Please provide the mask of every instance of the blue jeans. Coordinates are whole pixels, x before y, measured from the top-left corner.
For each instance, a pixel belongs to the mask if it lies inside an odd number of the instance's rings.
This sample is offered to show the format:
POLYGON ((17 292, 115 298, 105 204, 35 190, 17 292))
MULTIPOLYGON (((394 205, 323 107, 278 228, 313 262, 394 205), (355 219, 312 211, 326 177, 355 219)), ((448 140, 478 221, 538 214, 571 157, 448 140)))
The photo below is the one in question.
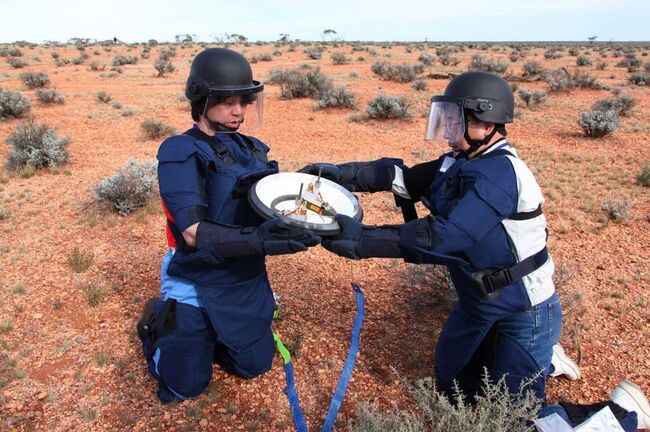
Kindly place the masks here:
POLYGON ((499 333, 507 336, 515 340, 532 355, 539 366, 539 370, 543 370, 544 378, 550 373, 552 352, 552 347, 559 342, 562 326, 562 309, 557 291, 550 298, 526 311, 509 316, 499 321, 499 333))

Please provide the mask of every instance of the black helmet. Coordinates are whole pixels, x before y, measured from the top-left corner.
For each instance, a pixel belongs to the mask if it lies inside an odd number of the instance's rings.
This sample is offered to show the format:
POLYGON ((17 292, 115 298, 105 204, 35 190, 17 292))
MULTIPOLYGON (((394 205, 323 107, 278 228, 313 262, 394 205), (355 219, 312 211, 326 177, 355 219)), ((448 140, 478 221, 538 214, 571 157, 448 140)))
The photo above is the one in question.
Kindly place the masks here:
POLYGON ((441 101, 456 102, 465 110, 470 111, 478 120, 490 123, 501 124, 512 123, 514 115, 514 95, 510 86, 501 76, 485 72, 472 71, 460 74, 451 80, 445 90, 444 96, 433 96, 432 102, 441 101))
POLYGON ((234 51, 223 48, 209 48, 198 54, 192 62, 190 71, 186 86, 185 94, 190 102, 196 102, 209 96, 227 96, 251 94, 261 92, 264 87, 263 83, 253 80, 251 66, 244 56, 234 51))

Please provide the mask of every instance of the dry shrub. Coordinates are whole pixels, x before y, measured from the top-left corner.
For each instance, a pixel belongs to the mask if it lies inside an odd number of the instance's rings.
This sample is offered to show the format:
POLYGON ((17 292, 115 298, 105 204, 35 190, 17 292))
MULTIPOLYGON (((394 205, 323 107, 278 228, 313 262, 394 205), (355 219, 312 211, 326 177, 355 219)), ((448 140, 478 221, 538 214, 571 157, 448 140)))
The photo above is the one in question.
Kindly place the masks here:
POLYGON ((317 110, 329 108, 344 107, 352 109, 356 109, 357 105, 356 98, 356 94, 348 91, 346 87, 344 86, 329 90, 320 96, 314 107, 317 110))
POLYGON ((129 159, 124 167, 113 175, 104 178, 96 185, 91 190, 92 195, 100 205, 123 216, 127 215, 135 209, 144 206, 149 198, 153 195, 157 184, 157 178, 156 169, 157 165, 155 161, 147 161, 141 162, 131 159, 129 159))
POLYGON ((409 105, 403 97, 396 97, 379 94, 369 101, 366 110, 367 117, 374 119, 408 119, 412 117, 409 111, 409 105))
POLYGON ((516 395, 509 391, 503 378, 493 383, 485 371, 482 394, 476 397, 476 405, 471 405, 465 402, 465 397, 459 388, 455 388, 454 397, 458 403, 453 402, 438 390, 432 378, 426 378, 416 381, 414 385, 404 382, 416 404, 415 411, 400 410, 396 405, 386 414, 380 412, 376 404, 363 403, 359 405, 357 419, 348 422, 348 432, 465 432, 469 430, 479 430, 483 432, 530 432, 535 431, 529 421, 538 417, 542 402, 537 398, 532 390, 528 389, 525 383, 516 395))
POLYGON ((578 123, 586 135, 593 138, 600 138, 611 134, 618 128, 618 119, 616 111, 608 111, 590 110, 581 112, 578 123))
POLYGON ((602 208, 610 219, 616 222, 623 222, 629 217, 630 203, 627 199, 623 199, 621 200, 610 200, 606 201, 602 204, 602 208))
POLYGON ((423 73, 423 65, 419 64, 418 65, 400 64, 392 64, 388 62, 376 62, 371 67, 372 72, 374 73, 382 79, 404 83, 406 82, 410 82, 416 79, 418 73, 423 73))
POLYGON ((49 78, 46 73, 38 72, 37 73, 31 72, 25 72, 20 74, 21 81, 25 84, 27 88, 31 89, 40 88, 47 86, 50 82, 49 78))
POLYGON ((491 72, 499 74, 503 74, 508 70, 508 65, 500 59, 496 60, 492 59, 487 59, 483 56, 479 54, 472 55, 471 61, 468 67, 468 70, 473 71, 478 71, 491 72))
POLYGON ((637 103, 636 99, 629 96, 623 95, 619 95, 614 98, 609 98, 598 100, 592 107, 593 110, 606 111, 613 111, 622 116, 627 116, 631 110, 637 103))
POLYGON ((538 105, 546 101, 547 94, 543 90, 539 89, 533 91, 526 89, 519 89, 518 93, 521 99, 525 102, 527 107, 533 107, 538 105))
POLYGON ((646 187, 650 187, 650 164, 649 164, 642 166, 636 178, 639 185, 646 187))
POLYGON ((37 89, 35 93, 37 98, 41 103, 46 104, 64 104, 65 100, 65 97, 54 89, 37 89))
POLYGON ((8 90, 4 91, 0 88, 0 121, 8 117, 18 118, 23 117, 31 111, 31 103, 23 94, 17 91, 8 90))
POLYGON ((156 139, 165 138, 176 134, 177 133, 176 129, 161 122, 149 119, 142 122, 141 127, 147 138, 152 140, 156 139))
POLYGON ((319 98, 333 88, 333 83, 331 79, 325 75, 321 73, 319 68, 312 69, 308 67, 307 72, 303 73, 300 69, 275 69, 271 71, 270 76, 266 83, 273 84, 279 84, 281 87, 281 97, 285 99, 302 98, 310 97, 315 99, 319 98))
POLYGON ((70 143, 68 137, 59 137, 55 129, 42 125, 36 124, 32 121, 18 125, 17 130, 8 136, 6 141, 12 149, 6 161, 6 168, 17 171, 26 168, 37 169, 45 167, 55 168, 66 163, 68 159, 68 153, 65 147, 70 143))

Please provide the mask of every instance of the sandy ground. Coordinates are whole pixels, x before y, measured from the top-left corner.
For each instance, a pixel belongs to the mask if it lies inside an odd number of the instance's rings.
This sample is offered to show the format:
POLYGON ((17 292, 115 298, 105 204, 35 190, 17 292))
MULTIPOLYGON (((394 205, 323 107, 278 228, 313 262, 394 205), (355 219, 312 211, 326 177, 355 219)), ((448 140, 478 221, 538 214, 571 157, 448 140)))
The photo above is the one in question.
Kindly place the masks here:
MULTIPOLYGON (((159 262, 165 250, 164 219, 156 201, 126 218, 93 210, 90 188, 123 166, 128 158, 153 159, 160 141, 145 138, 139 124, 151 118, 181 130, 191 126, 190 114, 180 98, 191 60, 200 46, 178 47, 174 74, 156 78, 153 63, 161 47, 152 48, 149 58, 123 67, 123 73, 110 73, 110 62, 116 54, 141 56, 142 48, 88 46, 86 64, 55 67, 52 51, 68 59, 80 55, 74 47, 22 48, 28 66, 18 70, 0 61, 0 87, 21 91, 33 101, 33 117, 70 137, 70 162, 56 171, 42 170, 28 177, 0 170, 0 309, 0 430, 41 431, 94 430, 205 430, 288 431, 294 429, 284 393, 284 371, 278 357, 269 373, 250 382, 228 376, 216 368, 208 392, 195 400, 163 407, 155 396, 156 384, 147 374, 135 328, 143 303, 158 292, 159 262), (47 72, 52 87, 67 97, 64 105, 42 105, 17 77, 22 71, 47 72), (75 248, 95 256, 89 269, 76 274, 66 260, 75 248), (84 292, 90 284, 106 294, 95 308, 89 305, 84 292), (95 94, 104 90, 124 106, 120 109, 95 101, 95 94), (109 66, 103 71, 88 70, 92 60, 109 66), (121 115, 126 108, 133 110, 133 116, 121 115)), ((598 99, 611 96, 609 90, 582 90, 550 95, 547 103, 533 110, 521 107, 510 138, 534 172, 546 196, 545 212, 550 226, 549 247, 558 267, 558 289, 566 309, 562 342, 570 356, 580 359, 584 379, 576 382, 549 378, 548 399, 592 402, 605 398, 621 378, 631 379, 650 395, 650 267, 650 189, 636 184, 636 175, 648 161, 647 144, 650 138, 650 99, 647 87, 629 87, 625 68, 618 67, 610 49, 605 70, 582 68, 611 88, 620 88, 639 103, 611 137, 596 140, 584 137, 575 120, 598 99), (622 223, 609 222, 600 206, 612 198, 630 202, 630 216, 622 223)), ((337 424, 339 431, 354 416, 358 402, 375 401, 387 409, 394 403, 406 407, 412 404, 394 371, 410 379, 432 375, 435 339, 447 313, 441 278, 424 280, 422 269, 392 259, 349 262, 317 247, 304 254, 267 259, 272 286, 283 298, 283 318, 273 325, 294 353, 297 386, 309 425, 319 429, 346 355, 355 304, 349 281, 358 281, 367 296, 367 310, 357 366, 337 424)), ((428 98, 446 87, 445 79, 427 79, 428 90, 419 93, 406 84, 378 80, 369 68, 376 61, 415 63, 421 51, 398 46, 353 52, 350 46, 328 47, 320 60, 308 60, 300 44, 294 52, 272 45, 240 47, 248 57, 280 50, 281 55, 253 65, 255 76, 265 81, 271 68, 313 65, 358 96, 360 113, 376 93, 406 96, 414 116, 411 121, 349 122, 350 109, 312 111, 313 99, 281 100, 279 86, 266 86, 265 125, 256 135, 272 147, 271 156, 279 161, 283 170, 292 171, 311 161, 369 160, 385 156, 402 157, 408 165, 432 159, 445 149, 422 141, 428 98), (333 66, 330 53, 346 52, 351 64, 333 66)), ((360 196, 367 223, 398 223, 401 217, 388 194, 360 196)), ((452 68, 436 64, 424 73, 464 71, 473 53, 506 59, 510 49, 484 51, 474 48, 455 54, 462 62, 452 68)), ((539 48, 509 67, 517 75, 526 59, 539 59, 546 68, 576 65, 573 55, 546 62, 539 48)), ((12 133, 21 120, 0 121, 0 141, 12 133)), ((520 87, 548 89, 543 82, 521 83, 520 87)), ((0 144, 0 159, 5 160, 10 147, 0 144)), ((583 48, 596 63, 601 56, 583 48)))

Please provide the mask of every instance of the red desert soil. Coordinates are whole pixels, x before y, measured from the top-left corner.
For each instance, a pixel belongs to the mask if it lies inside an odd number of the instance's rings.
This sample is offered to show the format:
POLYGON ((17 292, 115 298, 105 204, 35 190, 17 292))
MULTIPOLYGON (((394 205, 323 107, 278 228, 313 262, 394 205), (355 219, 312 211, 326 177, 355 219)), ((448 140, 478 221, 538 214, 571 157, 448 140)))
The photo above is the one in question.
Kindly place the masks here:
MULTIPOLYGON (((147 374, 135 326, 145 300, 158 294, 159 261, 165 250, 164 219, 156 201, 124 218, 95 210, 89 188, 122 167, 128 158, 153 159, 160 141, 145 139, 140 124, 150 118, 182 130, 192 125, 185 103, 180 100, 191 59, 202 47, 178 46, 172 76, 156 78, 153 64, 162 45, 151 49, 150 57, 123 67, 123 73, 110 72, 111 61, 116 54, 140 56, 143 46, 106 48, 98 45, 85 48, 89 58, 84 64, 56 67, 53 51, 70 60, 80 54, 73 46, 22 48, 28 65, 20 70, 0 62, 1 89, 21 91, 33 101, 33 117, 71 138, 69 163, 57 170, 39 170, 31 177, 0 170, 0 350, 0 429, 26 431, 202 430, 293 431, 290 409, 284 394, 285 376, 279 357, 266 375, 249 381, 227 376, 216 367, 209 391, 195 400, 161 406, 155 395, 157 384, 147 374), (64 105, 42 105, 17 77, 23 71, 48 73, 52 87, 67 97, 64 105), (76 247, 95 256, 89 269, 76 274, 66 260, 76 247), (89 305, 84 292, 90 284, 104 290, 105 297, 95 308, 89 305), (106 90, 122 108, 96 102, 95 94, 106 90), (105 71, 90 71, 90 61, 108 65, 105 71), (134 111, 132 116, 121 115, 126 108, 134 111)), ((613 95, 609 90, 582 90, 550 95, 547 102, 534 110, 520 106, 518 119, 509 131, 513 143, 535 173, 546 195, 545 212, 550 224, 550 248, 558 269, 558 288, 566 310, 562 342, 571 357, 579 357, 584 379, 576 382, 549 378, 548 399, 590 402, 606 398, 618 381, 628 377, 650 395, 650 268, 650 189, 636 184, 636 175, 649 160, 650 100, 647 87, 631 87, 627 82, 628 73, 607 50, 607 69, 582 68, 608 86, 635 98, 638 104, 610 138, 586 139, 575 120, 597 100, 613 95), (623 223, 609 222, 600 206, 611 199, 629 201, 631 213, 623 223)), ((358 281, 367 296, 367 311, 359 357, 337 425, 339 431, 355 415, 358 402, 375 401, 386 410, 394 403, 407 408, 412 404, 392 367, 409 380, 431 375, 436 338, 447 313, 414 267, 395 260, 347 261, 317 247, 304 254, 268 258, 268 268, 274 290, 282 296, 284 318, 273 325, 293 351, 298 390, 310 429, 319 429, 346 356, 354 313, 354 298, 349 282, 358 281)), ((280 51, 271 61, 253 64, 256 77, 265 81, 271 69, 311 64, 357 95, 361 112, 376 93, 408 97, 414 117, 409 121, 349 122, 350 109, 312 111, 312 99, 281 100, 279 86, 266 86, 264 127, 256 135, 270 145, 283 170, 292 171, 311 161, 369 160, 385 156, 402 157, 408 165, 430 160, 446 149, 422 141, 429 96, 444 89, 446 79, 426 79, 428 90, 416 93, 409 84, 380 81, 370 70, 373 61, 416 63, 421 50, 407 51, 403 45, 352 52, 350 44, 327 48, 320 60, 308 60, 303 47, 267 46, 236 47, 250 57, 280 51), (352 59, 348 65, 333 65, 329 55, 338 50, 352 59)), ((389 194, 361 195, 367 223, 399 223, 400 217, 389 194)), ((433 66, 435 73, 464 71, 473 53, 506 59, 510 49, 497 44, 501 51, 470 49, 455 54, 462 62, 455 67, 433 66)), ((562 59, 545 61, 540 47, 510 66, 511 73, 520 74, 524 61, 537 58, 547 68, 575 65, 575 58, 564 51, 562 59)), ((0 141, 13 132, 21 120, 11 119, 0 122, 0 141)), ((521 88, 548 90, 546 82, 520 83, 521 88)), ((0 160, 5 160, 10 148, 0 145, 0 160)), ((584 47, 596 64, 601 56, 584 47)))

